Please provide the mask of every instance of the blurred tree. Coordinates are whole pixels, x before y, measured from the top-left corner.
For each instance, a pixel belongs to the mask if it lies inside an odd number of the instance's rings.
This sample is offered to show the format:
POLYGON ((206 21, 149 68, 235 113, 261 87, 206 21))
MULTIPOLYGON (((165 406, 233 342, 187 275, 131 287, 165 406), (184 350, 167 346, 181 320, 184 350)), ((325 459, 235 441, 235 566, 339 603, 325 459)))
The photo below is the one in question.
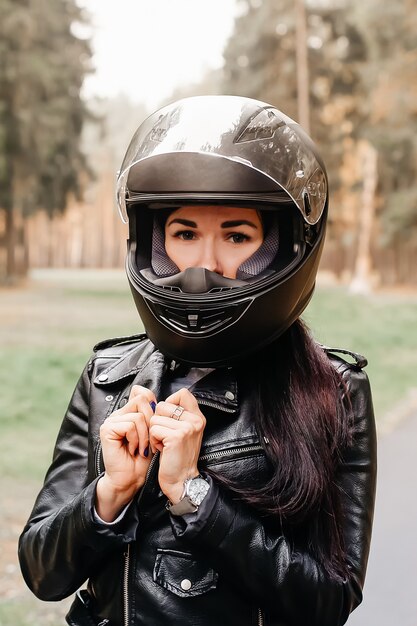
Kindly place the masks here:
POLYGON ((311 135, 328 155, 326 161, 333 165, 332 178, 333 185, 339 184, 338 173, 343 155, 343 137, 351 135, 358 125, 354 117, 361 116, 356 102, 360 91, 358 64, 365 56, 365 45, 357 29, 349 20, 349 8, 343 0, 310 0, 306 3, 307 27, 303 28, 304 17, 299 5, 290 0, 239 0, 240 14, 235 23, 235 29, 225 49, 224 91, 256 98, 273 103, 291 117, 301 122, 297 104, 297 96, 301 91, 301 86, 297 88, 297 77, 309 82, 306 89, 311 105, 304 103, 303 108, 310 108, 311 135), (299 65, 303 60, 303 35, 305 49, 308 53, 308 66, 297 72, 297 49, 299 65), (297 40, 297 23, 299 24, 297 40))
MULTIPOLYGON (((308 62, 311 135, 319 145, 328 167, 332 191, 332 219, 329 229, 330 240, 336 241, 344 266, 352 270, 356 251, 360 247, 363 258, 371 253, 371 244, 375 247, 375 219, 379 222, 387 246, 392 239, 417 237, 417 83, 416 78, 417 56, 417 0, 399 0, 395 3, 381 4, 380 0, 304 0, 307 17, 307 27, 304 34, 308 62), (365 154, 373 154, 373 148, 377 151, 377 171, 363 166, 365 154), (369 226, 367 250, 360 235, 364 219, 369 226), (362 212, 370 210, 370 216, 365 218, 362 212), (369 189, 374 189, 372 202, 369 189)), ((236 21, 234 31, 225 49, 224 91, 253 97, 273 103, 292 117, 301 122, 297 101, 297 62, 297 50, 302 48, 302 33, 296 27, 302 0, 239 0, 240 14, 236 21)), ((371 268, 370 258, 363 265, 371 268)))
POLYGON ((240 13, 235 22, 234 31, 224 50, 224 92, 237 95, 244 95, 273 103, 293 118, 297 118, 297 88, 295 54, 296 44, 295 31, 296 17, 293 0, 276 0, 272 1, 250 0, 239 0, 240 13))
POLYGON ((295 0, 296 24, 296 61, 298 117, 299 122, 306 132, 310 135, 310 100, 309 93, 310 89, 309 75, 308 52, 307 24, 306 13, 305 0, 295 0))
MULTIPOLYGON (((363 166, 363 189, 374 187, 373 203, 365 202, 366 192, 362 197, 362 202, 358 204, 357 237, 357 258, 350 288, 356 290, 372 283, 371 259, 373 250, 392 248, 401 250, 400 254, 408 265, 411 248, 406 244, 417 243, 417 87, 416 79, 417 59, 417 0, 398 0, 395 4, 382 5, 374 0, 365 3, 354 2, 352 17, 366 45, 366 58, 360 65, 360 80, 366 96, 361 99, 362 122, 359 127, 359 135, 364 139, 358 142, 358 147, 368 144, 368 152, 371 156, 373 150, 378 157, 378 164, 374 181, 367 179, 367 175, 372 169, 363 166), (365 254, 364 241, 364 229, 369 231, 366 263, 362 264, 359 258, 365 254), (365 265, 369 270, 367 279, 363 281, 365 265), (365 229, 364 224, 371 221, 371 225, 365 229)), ((380 280, 388 271, 387 263, 382 262, 379 268, 380 280)), ((380 258, 384 261, 386 254, 381 254, 380 258)))
MULTIPOLYGON (((309 3, 308 34, 311 87, 312 135, 319 145, 327 166, 331 190, 331 207, 328 240, 340 261, 338 265, 340 273, 352 272, 362 216, 359 209, 363 198, 367 198, 366 208, 374 215, 370 194, 364 194, 364 188, 371 189, 373 181, 364 181, 364 172, 371 172, 370 168, 365 169, 360 165, 364 162, 363 153, 370 154, 361 141, 362 132, 367 116, 364 107, 367 97, 367 89, 361 79, 361 70, 367 59, 367 46, 361 31, 353 18, 352 3, 345 0, 318 0, 309 3)), ((361 267, 370 273, 372 265, 369 258, 369 252, 361 239, 361 267)), ((366 222, 372 231, 372 223, 367 218, 366 222)), ((363 284, 371 282, 363 278, 363 284)))
POLYGON ((398 0, 394 3, 382 4, 376 0, 368 0, 367 4, 358 2, 355 8, 355 18, 367 43, 368 57, 362 68, 362 82, 367 85, 369 96, 364 103, 367 123, 361 132, 379 152, 379 185, 382 243, 386 245, 395 239, 405 240, 413 238, 417 241, 417 0, 398 0))
POLYGON ((88 40, 77 35, 84 35, 86 18, 74 0, 0 0, 0 206, 4 214, 4 244, 6 249, 4 274, 8 280, 12 280, 17 271, 15 255, 17 239, 17 223, 30 213, 41 208, 51 212, 64 210, 69 192, 79 193, 79 173, 86 170, 86 163, 79 144, 83 121, 89 115, 79 94, 85 74, 90 70, 91 51, 88 40))

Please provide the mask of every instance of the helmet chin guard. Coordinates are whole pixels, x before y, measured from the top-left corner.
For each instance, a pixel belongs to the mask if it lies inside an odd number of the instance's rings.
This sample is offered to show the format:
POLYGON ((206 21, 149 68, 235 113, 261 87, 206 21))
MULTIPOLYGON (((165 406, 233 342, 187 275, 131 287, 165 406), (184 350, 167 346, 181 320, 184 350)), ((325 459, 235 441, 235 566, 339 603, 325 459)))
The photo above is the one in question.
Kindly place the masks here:
POLYGON ((139 128, 134 136, 124 159, 117 186, 119 209, 128 216, 129 234, 126 270, 135 303, 150 340, 167 356, 191 365, 216 367, 232 365, 276 339, 299 317, 311 298, 324 239, 328 200, 327 178, 324 166, 312 141, 296 123, 269 104, 236 96, 205 96, 180 100, 151 115, 139 128), (193 267, 180 271, 166 255, 164 244, 163 215, 187 204, 194 207, 229 206, 259 210, 266 226, 263 244, 239 269, 234 280, 203 268, 193 267))
POLYGON ((204 268, 196 267, 192 267, 171 276, 159 278, 148 270, 142 270, 141 274, 155 285, 177 289, 184 293, 197 294, 203 294, 212 292, 213 290, 220 291, 247 285, 243 280, 230 279, 204 268))

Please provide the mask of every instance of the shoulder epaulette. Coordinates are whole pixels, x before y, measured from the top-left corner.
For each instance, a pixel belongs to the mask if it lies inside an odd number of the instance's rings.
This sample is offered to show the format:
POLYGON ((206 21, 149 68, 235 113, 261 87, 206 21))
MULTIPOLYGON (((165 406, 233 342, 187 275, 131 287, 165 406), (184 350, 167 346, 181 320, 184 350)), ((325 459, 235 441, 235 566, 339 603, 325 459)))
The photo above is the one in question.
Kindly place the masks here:
POLYGON ((118 337, 104 340, 96 344, 93 349, 94 352, 114 346, 118 345, 122 345, 130 343, 137 341, 144 341, 147 337, 146 333, 141 333, 135 335, 118 337))
POLYGON ((322 349, 328 354, 334 354, 336 355, 341 354, 345 356, 347 355, 351 357, 354 361, 353 365, 361 369, 365 368, 368 364, 368 360, 364 356, 354 352, 344 349, 337 348, 333 348, 319 344, 322 349))

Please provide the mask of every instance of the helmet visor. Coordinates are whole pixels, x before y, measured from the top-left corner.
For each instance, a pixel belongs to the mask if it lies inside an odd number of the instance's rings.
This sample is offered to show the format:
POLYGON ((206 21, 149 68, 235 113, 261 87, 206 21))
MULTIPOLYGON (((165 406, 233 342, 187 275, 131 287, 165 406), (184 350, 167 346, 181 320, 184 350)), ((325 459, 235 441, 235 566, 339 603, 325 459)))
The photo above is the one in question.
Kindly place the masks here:
MULTIPOLYGON (((155 170, 162 161, 161 157, 169 155, 174 158, 177 154, 203 155, 217 159, 220 173, 227 163, 234 162, 260 173, 274 185, 285 192, 294 203, 307 223, 316 224, 323 213, 327 196, 327 181, 324 168, 317 154, 313 143, 298 124, 270 105, 245 98, 230 96, 203 96, 181 100, 158 111, 145 120, 135 133, 122 164, 116 187, 117 203, 123 220, 127 222, 126 199, 133 194, 136 202, 146 202, 157 196, 166 200, 178 198, 183 190, 190 199, 196 189, 164 189, 164 170, 158 175, 162 184, 148 189, 135 185, 135 172, 147 167, 155 170)), ((218 189, 208 188, 202 191, 219 193, 223 192, 220 181, 218 189)))

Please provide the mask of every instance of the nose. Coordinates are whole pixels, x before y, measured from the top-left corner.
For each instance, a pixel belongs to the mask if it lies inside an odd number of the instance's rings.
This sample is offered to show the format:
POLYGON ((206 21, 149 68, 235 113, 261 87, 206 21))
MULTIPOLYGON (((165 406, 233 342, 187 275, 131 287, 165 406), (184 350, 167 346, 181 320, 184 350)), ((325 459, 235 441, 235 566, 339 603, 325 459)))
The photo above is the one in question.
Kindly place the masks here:
POLYGON ((216 248, 215 243, 211 238, 205 238, 202 243, 201 252, 199 262, 199 266, 204 268, 210 271, 222 274, 221 261, 220 261, 218 252, 216 248))

